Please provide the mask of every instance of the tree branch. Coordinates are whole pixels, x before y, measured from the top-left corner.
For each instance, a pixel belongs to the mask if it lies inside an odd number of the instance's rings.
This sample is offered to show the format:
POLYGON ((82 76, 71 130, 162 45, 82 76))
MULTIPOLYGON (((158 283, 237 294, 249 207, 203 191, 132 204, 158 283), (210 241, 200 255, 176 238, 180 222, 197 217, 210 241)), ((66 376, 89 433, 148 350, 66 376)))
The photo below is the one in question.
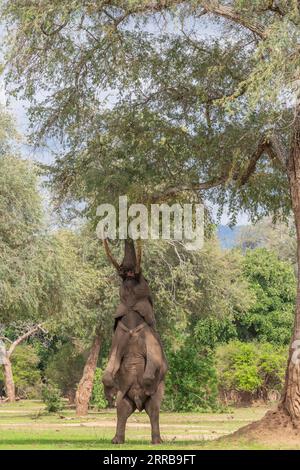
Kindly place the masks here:
POLYGON ((212 189, 221 185, 232 179, 232 180, 237 182, 239 186, 244 186, 248 181, 252 174, 255 172, 257 163, 264 153, 268 155, 272 159, 276 159, 286 170, 287 164, 288 154, 279 137, 274 134, 270 136, 261 136, 254 152, 249 159, 247 167, 241 176, 238 171, 232 172, 232 168, 231 165, 223 176, 197 184, 176 186, 168 188, 160 193, 154 194, 151 198, 151 203, 161 202, 186 191, 198 191, 212 189))
POLYGON ((268 148, 267 147, 267 152, 270 157, 270 158, 277 159, 282 165, 285 169, 287 167, 288 159, 288 152, 281 141, 277 135, 273 134, 271 137, 267 138, 268 148))
MULTIPOLYGON (((262 39, 266 39, 267 35, 265 26, 248 16, 243 16, 233 8, 229 6, 220 4, 218 0, 199 0, 198 4, 203 8, 202 14, 209 13, 229 19, 229 20, 246 28, 254 33, 262 39)), ((124 18, 132 14, 152 13, 156 13, 178 5, 186 3, 182 0, 148 0, 150 1, 143 2, 133 7, 128 8, 124 18)), ((111 6, 115 2, 109 2, 111 6)))
POLYGON ((6 337, 4 336, 0 336, 0 340, 5 341, 11 343, 12 343, 12 341, 6 337))
POLYGON ((237 175, 235 179, 238 180, 239 178, 239 185, 242 186, 246 184, 250 177, 255 171, 257 162, 265 151, 267 146, 266 140, 264 136, 263 135, 259 141, 259 142, 255 151, 250 158, 248 165, 244 173, 240 178, 237 175))
POLYGON ((151 196, 151 203, 159 202, 168 199, 181 193, 187 191, 198 191, 212 189, 224 183, 229 180, 229 171, 228 174, 219 177, 211 180, 190 185, 186 185, 176 186, 168 188, 160 193, 155 194, 151 196))
POLYGON ((250 158, 248 165, 244 173, 240 178, 237 176, 233 179, 239 180, 239 185, 242 186, 246 184, 252 174, 255 172, 257 163, 261 157, 264 153, 268 155, 271 159, 276 159, 286 170, 287 162, 287 152, 279 138, 274 134, 271 136, 262 136, 259 141, 256 149, 250 158))
POLYGON ((18 338, 13 342, 8 350, 7 355, 9 357, 11 356, 17 346, 22 342, 28 338, 33 334, 40 330, 44 331, 41 324, 37 325, 36 325, 29 330, 18 338))
POLYGON ((68 23, 69 19, 66 19, 62 24, 58 26, 53 30, 48 32, 45 27, 43 22, 40 26, 40 28, 43 34, 47 36, 53 36, 61 31, 68 23))
POLYGON ((240 15, 238 12, 231 7, 226 5, 222 5, 217 1, 213 0, 209 1, 204 1, 200 2, 204 9, 208 12, 225 18, 231 20, 231 21, 244 27, 251 31, 257 35, 262 39, 266 39, 267 35, 266 32, 266 28, 261 24, 254 20, 248 17, 240 15))

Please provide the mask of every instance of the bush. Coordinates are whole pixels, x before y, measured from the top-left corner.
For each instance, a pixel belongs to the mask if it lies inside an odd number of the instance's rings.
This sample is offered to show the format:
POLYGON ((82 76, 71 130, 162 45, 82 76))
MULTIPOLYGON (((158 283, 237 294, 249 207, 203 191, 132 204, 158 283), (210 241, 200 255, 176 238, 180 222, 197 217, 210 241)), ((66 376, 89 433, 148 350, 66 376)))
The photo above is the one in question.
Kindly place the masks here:
POLYGON ((256 340, 263 343, 267 342, 280 345, 289 344, 294 321, 296 282, 293 266, 286 262, 279 260, 276 254, 263 248, 259 248, 254 250, 248 250, 244 256, 243 265, 244 273, 249 283, 251 292, 254 294, 256 300, 247 312, 236 318, 238 334, 239 339, 243 341, 256 340))
POLYGON ((233 341, 228 344, 218 347, 216 352, 217 360, 217 373, 220 393, 225 400, 250 401, 257 399, 267 400, 273 395, 278 396, 283 386, 285 370, 287 358, 287 349, 284 347, 279 347, 269 343, 245 343, 238 341, 233 341))
MULTIPOLYGON (((41 398, 41 393, 42 385, 40 372, 38 368, 39 358, 34 349, 31 345, 19 345, 15 350, 12 356, 11 356, 13 373, 16 390, 16 395, 21 398, 34 399, 41 398)), ((3 382, 3 373, 0 368, 0 382, 3 382)))
POLYGON ((97 368, 95 374, 94 382, 91 401, 92 405, 96 406, 99 410, 107 408, 108 404, 104 394, 104 387, 102 383, 102 380, 103 370, 99 368, 97 368))
POLYGON ((166 387, 165 398, 163 404, 163 408, 169 411, 215 411, 219 408, 218 401, 218 397, 217 378, 214 363, 214 355, 209 351, 204 352, 200 350, 193 344, 190 338, 178 351, 169 351, 167 355, 169 368, 166 378, 166 387))
POLYGON ((59 388, 54 383, 50 382, 49 382, 43 386, 42 392, 42 396, 43 400, 46 405, 46 408, 49 413, 54 413, 62 410, 63 408, 63 402, 59 388))
POLYGON ((199 320, 196 325, 194 331, 194 335, 197 342, 202 347, 207 347, 213 350, 219 342, 226 343, 233 339, 237 339, 237 333, 235 325, 231 317, 220 318, 216 317, 204 317, 199 320))

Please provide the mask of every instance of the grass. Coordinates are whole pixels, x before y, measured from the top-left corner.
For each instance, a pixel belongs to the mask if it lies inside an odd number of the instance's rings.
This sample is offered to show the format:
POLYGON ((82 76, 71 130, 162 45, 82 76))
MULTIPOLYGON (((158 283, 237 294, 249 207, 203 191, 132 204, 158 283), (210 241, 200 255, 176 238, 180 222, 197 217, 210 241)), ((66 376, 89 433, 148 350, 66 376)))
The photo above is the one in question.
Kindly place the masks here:
POLYGON ((266 411, 267 407, 252 407, 235 409, 228 413, 220 414, 188 413, 161 413, 161 433, 164 440, 163 444, 159 446, 153 446, 149 443, 150 437, 150 425, 146 413, 135 413, 128 421, 126 436, 126 443, 122 445, 111 445, 111 439, 114 434, 116 422, 116 411, 90 412, 88 416, 83 418, 77 418, 73 410, 66 409, 61 414, 47 414, 42 403, 33 401, 21 401, 14 404, 0 404, 0 449, 96 449, 123 449, 162 449, 166 450, 183 449, 265 449, 260 443, 240 441, 234 442, 226 442, 226 439, 216 440, 216 439, 227 435, 250 422, 261 418, 266 411))

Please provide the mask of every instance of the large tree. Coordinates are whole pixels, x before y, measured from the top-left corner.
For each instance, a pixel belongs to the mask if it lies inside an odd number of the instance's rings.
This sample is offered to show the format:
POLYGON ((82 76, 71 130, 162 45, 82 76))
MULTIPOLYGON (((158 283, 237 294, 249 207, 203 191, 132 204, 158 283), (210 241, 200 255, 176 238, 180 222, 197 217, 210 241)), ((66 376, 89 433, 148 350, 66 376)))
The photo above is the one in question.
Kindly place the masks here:
MULTIPOLYGON (((12 91, 19 92, 31 102, 30 115, 37 140, 49 136, 62 138, 65 147, 52 169, 53 181, 63 201, 71 197, 85 200, 91 210, 101 201, 126 192, 133 199, 154 201, 195 196, 223 206, 228 203, 234 221, 239 208, 247 209, 253 218, 264 215, 286 216, 293 210, 297 234, 297 256, 300 263, 300 144, 299 39, 300 10, 298 1, 236 0, 226 2, 195 0, 120 1, 54 2, 49 0, 42 3, 5 0, 3 4, 3 15, 10 25, 8 53, 8 83, 12 91), (207 17, 214 37, 201 35, 207 17)), ((296 313, 286 377, 286 382, 278 415, 287 417, 297 426, 300 421, 300 361, 294 361, 294 343, 300 340, 300 277, 299 273, 296 313)))

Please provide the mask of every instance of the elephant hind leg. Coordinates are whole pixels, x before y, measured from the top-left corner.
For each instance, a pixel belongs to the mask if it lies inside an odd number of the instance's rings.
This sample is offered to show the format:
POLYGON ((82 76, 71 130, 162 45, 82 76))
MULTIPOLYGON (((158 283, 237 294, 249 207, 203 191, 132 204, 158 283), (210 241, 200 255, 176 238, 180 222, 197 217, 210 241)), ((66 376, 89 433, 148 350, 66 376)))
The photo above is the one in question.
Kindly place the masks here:
POLYGON ((151 396, 147 400, 145 404, 145 409, 150 419, 151 424, 152 444, 159 444, 163 442, 160 435, 159 420, 160 405, 161 403, 164 391, 164 385, 162 381, 158 387, 156 392, 151 396))
POLYGON ((117 401, 116 403, 117 407, 117 426, 116 433, 113 439, 112 438, 112 443, 116 444, 120 444, 124 443, 125 439, 125 429, 127 420, 130 415, 135 411, 136 407, 134 403, 128 398, 123 396, 121 392, 118 392, 117 401))

